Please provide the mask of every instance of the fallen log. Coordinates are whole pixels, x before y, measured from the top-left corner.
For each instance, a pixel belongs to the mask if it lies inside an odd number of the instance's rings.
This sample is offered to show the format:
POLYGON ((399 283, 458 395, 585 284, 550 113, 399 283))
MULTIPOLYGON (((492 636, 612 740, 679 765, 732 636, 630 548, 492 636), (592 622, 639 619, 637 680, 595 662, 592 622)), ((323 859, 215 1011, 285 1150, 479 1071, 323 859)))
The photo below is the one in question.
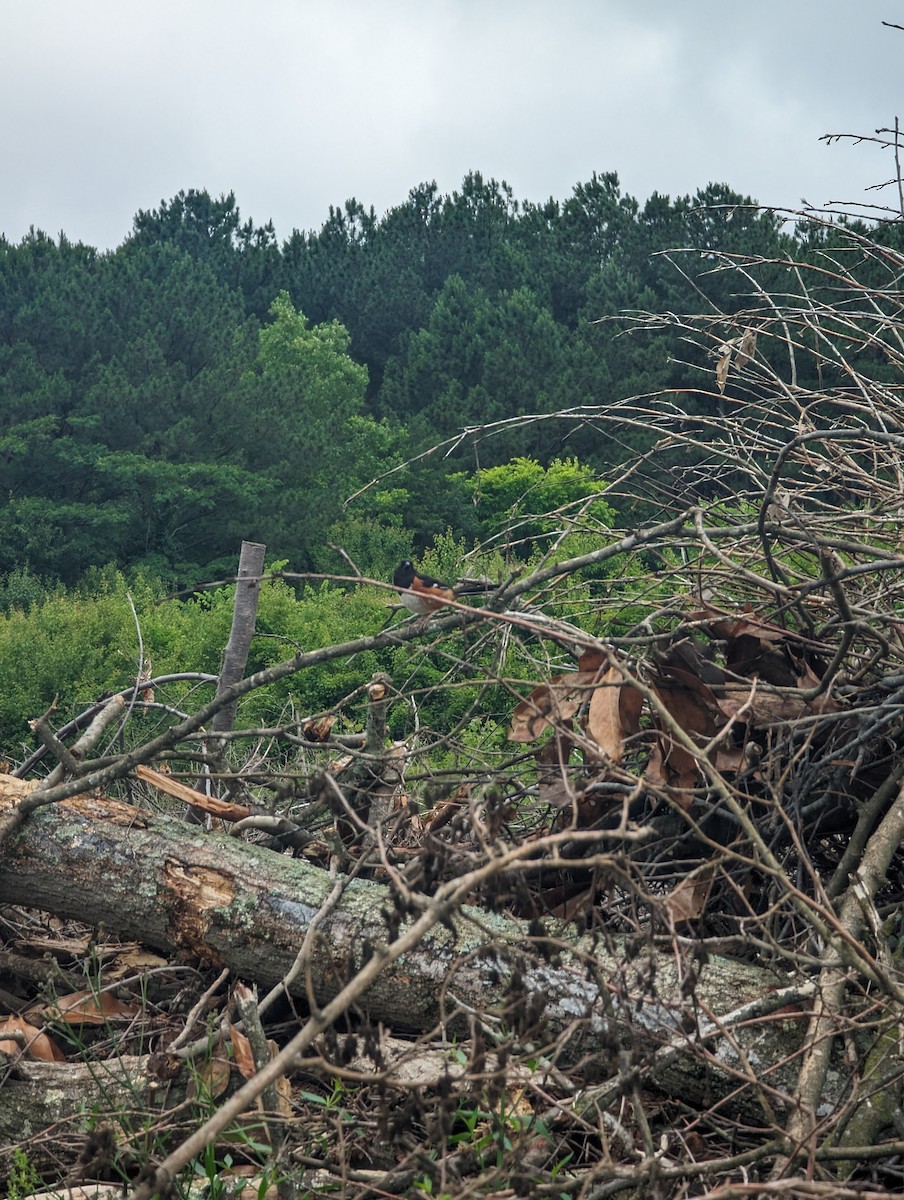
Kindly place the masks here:
MULTIPOLYGON (((654 949, 630 950, 623 939, 575 935, 573 927, 548 925, 545 929, 475 907, 463 906, 444 915, 411 952, 388 964, 355 1007, 355 1021, 380 1022, 399 1031, 430 1031, 463 1037, 476 1017, 487 1030, 502 1028, 563 1063, 585 1061, 595 1081, 610 1080, 604 1103, 634 1084, 647 1054, 647 1082, 687 1100, 704 1100, 737 1087, 736 1109, 756 1107, 757 1089, 767 1088, 773 1112, 793 1090, 796 1078, 795 1056, 808 1013, 793 1003, 779 1020, 763 1018, 798 995, 773 973, 753 964, 654 949), (633 1066, 625 1075, 626 1047, 633 1066)), ((137 809, 107 796, 78 796, 34 812, 8 842, 0 884, 0 903, 36 907, 138 940, 162 952, 229 971, 269 988, 290 975, 305 937, 334 885, 326 870, 246 842, 137 809)), ((411 922, 389 885, 354 878, 320 921, 310 944, 308 971, 297 972, 288 989, 301 1002, 315 1008, 331 1000, 378 947, 411 922)), ((4 776, 0 780, 0 817, 35 786, 4 776)), ((843 1094, 845 1074, 836 1067, 829 1078, 826 1101, 843 1094)), ((15 1102, 15 1087, 0 1091, 0 1107, 15 1102)))

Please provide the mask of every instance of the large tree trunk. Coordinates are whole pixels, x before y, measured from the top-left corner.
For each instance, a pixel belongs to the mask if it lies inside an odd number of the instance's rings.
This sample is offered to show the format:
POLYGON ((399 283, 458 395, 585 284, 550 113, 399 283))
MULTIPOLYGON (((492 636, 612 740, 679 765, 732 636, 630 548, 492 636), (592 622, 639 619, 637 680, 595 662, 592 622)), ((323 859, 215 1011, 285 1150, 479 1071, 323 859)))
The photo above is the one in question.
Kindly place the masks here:
MULTIPOLYGON (((438 1024, 450 1033, 467 1033, 467 1011, 502 1013, 506 1028, 543 1025, 543 1040, 558 1041, 560 1062, 593 1056, 593 1078, 618 1080, 618 1045, 668 1045, 651 1064, 649 1082, 691 1100, 729 1089, 714 1060, 742 1071, 742 1057, 709 1021, 776 992, 781 984, 770 972, 751 964, 713 958, 700 966, 648 948, 632 958, 620 940, 570 936, 567 927, 547 928, 550 941, 537 940, 537 929, 508 916, 466 906, 432 929, 414 950, 387 966, 356 1011, 398 1030, 429 1030, 438 1024), (706 1043, 716 1059, 694 1053, 706 1043), (697 972, 696 987, 687 987, 691 972, 697 972)), ((290 971, 309 926, 333 887, 329 875, 317 867, 230 837, 143 812, 105 796, 82 796, 36 811, 8 842, 0 884, 0 902, 37 907, 133 938, 157 949, 230 970, 246 980, 272 986, 290 971)), ((319 925, 313 941, 310 976, 318 1005, 334 997, 375 946, 390 941, 400 921, 391 889, 377 882, 354 880, 319 925)), ((791 1091, 804 1012, 731 1030, 770 1087, 791 1091)), ((0 816, 34 785, 0 776, 0 816)), ((290 990, 307 1001, 303 971, 290 990)), ((825 1097, 839 1093, 843 1080, 833 1073, 825 1097)), ((15 1103, 14 1092, 2 1090, 0 1104, 15 1103)))

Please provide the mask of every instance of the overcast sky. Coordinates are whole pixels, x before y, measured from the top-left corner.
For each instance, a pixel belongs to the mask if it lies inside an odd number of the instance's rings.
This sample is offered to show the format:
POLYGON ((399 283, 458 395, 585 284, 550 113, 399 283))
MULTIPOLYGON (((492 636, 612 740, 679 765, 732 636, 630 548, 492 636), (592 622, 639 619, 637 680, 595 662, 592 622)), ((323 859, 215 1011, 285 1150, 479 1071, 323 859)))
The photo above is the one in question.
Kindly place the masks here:
POLYGON ((101 247, 114 247, 128 235, 134 214, 189 188, 235 193, 244 218, 274 222, 280 240, 296 229, 320 228, 330 208, 353 196, 382 215, 419 183, 435 179, 443 193, 456 189, 470 170, 510 183, 518 200, 564 199, 594 172, 617 171, 625 191, 643 200, 654 191, 681 196, 716 180, 774 206, 865 200, 895 204, 891 191, 867 197, 863 189, 894 174, 891 156, 871 147, 820 143, 824 133, 872 133, 904 112, 904 32, 883 27, 882 20, 904 25, 903 0, 495 0, 3 0, 0 27, 0 231, 17 242, 32 226, 101 247))

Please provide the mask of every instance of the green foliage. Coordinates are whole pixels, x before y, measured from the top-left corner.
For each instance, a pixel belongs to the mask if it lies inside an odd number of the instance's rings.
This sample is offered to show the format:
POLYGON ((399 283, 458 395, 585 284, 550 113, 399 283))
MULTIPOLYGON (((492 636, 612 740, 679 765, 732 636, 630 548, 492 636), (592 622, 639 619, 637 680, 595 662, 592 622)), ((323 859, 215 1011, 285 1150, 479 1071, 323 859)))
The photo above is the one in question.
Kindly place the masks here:
POLYGON ((0 618, 0 740, 11 750, 29 738, 27 721, 45 711, 56 699, 58 716, 61 723, 88 707, 101 693, 120 689, 138 674, 137 643, 134 620, 127 601, 125 580, 113 571, 96 580, 89 596, 86 591, 52 594, 32 604, 28 612, 14 607, 0 618))
MULTIPOLYGON (((398 456, 399 436, 387 422, 377 422, 363 411, 368 372, 349 357, 349 334, 338 320, 312 327, 283 291, 271 305, 271 322, 261 332, 256 366, 245 378, 248 415, 248 461, 279 488, 279 500, 268 516, 260 540, 279 546, 296 546, 296 565, 331 566, 322 548, 333 532, 342 542, 350 535, 357 535, 357 552, 367 553, 372 542, 378 565, 382 566, 378 533, 368 537, 360 525, 379 520, 381 506, 388 504, 385 494, 369 495, 356 512, 357 526, 343 530, 342 500, 389 466, 398 456)), ((367 558, 361 565, 366 571, 376 565, 367 558)))
POLYGON ((127 243, 133 249, 163 244, 175 246, 197 259, 204 259, 222 282, 243 292, 248 311, 262 319, 283 278, 283 260, 278 247, 272 222, 256 228, 251 221, 242 222, 234 193, 214 199, 205 191, 190 189, 179 193, 169 202, 162 202, 158 210, 139 211, 134 220, 133 231, 127 243))
POLYGON ((15 607, 26 612, 35 604, 43 600, 56 590, 54 585, 36 575, 26 563, 0 576, 0 612, 7 612, 15 607))
MULTIPOLYGON (((354 198, 331 210, 320 231, 293 234, 281 248, 271 228, 242 219, 234 196, 189 189, 136 216, 130 236, 110 254, 33 231, 17 245, 0 240, 0 563, 73 586, 86 568, 114 561, 124 571, 140 564, 174 583, 188 584, 223 571, 241 538, 254 538, 294 565, 336 570, 341 560, 326 545, 342 545, 365 573, 384 574, 409 532, 421 547, 449 525, 470 541, 490 527, 484 500, 446 477, 476 467, 471 439, 458 440, 462 428, 496 423, 478 447, 481 472, 524 458, 549 469, 571 451, 572 428, 544 418, 566 407, 607 404, 631 394, 694 384, 676 328, 641 339, 617 335, 624 310, 685 312, 698 308, 702 289, 730 314, 752 302, 710 266, 713 251, 757 256, 764 287, 790 252, 831 259, 840 234, 805 225, 793 236, 722 183, 677 199, 655 194, 643 206, 622 191, 615 173, 595 174, 562 202, 519 203, 506 183, 473 172, 448 196, 424 182, 381 218, 354 198), (371 480, 444 438, 456 442, 451 457, 426 457, 380 490, 364 488, 371 480), (661 251, 686 246, 678 269, 661 251)), ((580 464, 603 475, 629 449, 647 448, 651 430, 581 423, 580 464)), ((876 348, 877 373, 889 370, 876 348)), ((780 291, 795 287, 785 271, 780 291)))
POLYGON ((421 556, 420 565, 425 572, 439 579, 453 581, 465 571, 464 564, 467 553, 467 549, 464 538, 456 537, 450 527, 442 533, 437 535, 430 546, 421 556))
MULTIPOLYGON (((410 537, 403 527, 401 514, 408 499, 407 489, 390 489, 375 493, 365 512, 355 511, 343 514, 329 529, 328 540, 331 545, 340 546, 364 574, 375 579, 390 579, 399 561, 410 554, 410 537)), ((333 564, 325 555, 323 561, 338 573, 345 573, 346 566, 337 553, 333 564)))
MULTIPOLYGON (((234 588, 222 587, 186 600, 160 600, 159 587, 139 574, 128 579, 111 567, 91 573, 77 590, 57 591, 35 600, 26 611, 15 606, 0 617, 0 744, 12 751, 29 739, 27 722, 56 702, 56 721, 61 724, 79 714, 104 693, 118 691, 134 683, 140 668, 138 631, 129 596, 136 610, 145 657, 157 675, 190 671, 217 675, 231 626, 234 588)), ((302 648, 308 650, 376 631, 386 619, 386 591, 361 586, 350 591, 328 585, 304 591, 299 598, 288 584, 276 580, 262 585, 256 634, 249 657, 248 674, 286 659, 302 648)), ((268 689, 256 690, 239 706, 238 725, 272 724, 290 710, 306 715, 329 707, 351 692, 383 662, 376 654, 314 667, 268 689)), ((178 706, 194 683, 173 687, 168 698, 178 706)), ((210 688, 186 702, 197 704, 210 697, 210 688)))
MULTIPOLYGON (((485 757, 502 748, 511 696, 502 685, 489 682, 502 675, 521 675, 527 669, 516 640, 508 647, 506 661, 500 662, 494 639, 486 640, 472 629, 445 641, 440 650, 408 644, 393 651, 388 668, 401 693, 408 697, 408 704, 395 706, 389 717, 393 737, 406 737, 417 726, 426 739, 436 732, 452 736, 442 749, 431 754, 430 766, 433 771, 456 768, 479 755, 485 757)), ((463 576, 475 575, 502 580, 507 570, 500 554, 468 555, 465 542, 446 529, 420 556, 421 569, 437 578, 454 581, 463 576)))
POLYGON ((590 468, 582 465, 575 458, 555 459, 545 468, 535 459, 519 457, 508 463, 482 470, 461 479, 478 510, 481 534, 488 538, 510 533, 523 540, 555 535, 572 520, 580 528, 610 528, 616 513, 601 495, 605 488, 590 468))
POLYGON ((20 1147, 16 1147, 12 1150, 11 1161, 11 1166, 7 1183, 7 1200, 24 1200, 39 1190, 41 1181, 36 1168, 30 1159, 26 1151, 20 1147))
MULTIPOLYGON (((453 274, 447 280, 432 309, 427 326, 407 339, 404 355, 389 362, 380 398, 385 409, 410 422, 414 441, 426 444, 459 431, 462 427, 551 410, 553 392, 549 384, 559 370, 563 344, 562 331, 531 289, 523 287, 496 297, 453 274)), ((534 445, 539 430, 527 423, 493 438, 484 452, 494 462, 534 445)))

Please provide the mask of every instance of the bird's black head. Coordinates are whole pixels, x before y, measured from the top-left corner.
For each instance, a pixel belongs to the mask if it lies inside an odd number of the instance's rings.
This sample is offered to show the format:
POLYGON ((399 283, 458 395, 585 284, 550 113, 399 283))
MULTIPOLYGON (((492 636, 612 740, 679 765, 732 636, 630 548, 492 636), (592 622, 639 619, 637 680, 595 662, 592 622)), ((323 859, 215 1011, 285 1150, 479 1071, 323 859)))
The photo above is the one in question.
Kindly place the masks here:
POLYGON ((415 574, 414 566, 411 560, 406 559, 401 562, 394 573, 393 580, 394 585, 399 588, 410 588, 414 580, 415 574))

